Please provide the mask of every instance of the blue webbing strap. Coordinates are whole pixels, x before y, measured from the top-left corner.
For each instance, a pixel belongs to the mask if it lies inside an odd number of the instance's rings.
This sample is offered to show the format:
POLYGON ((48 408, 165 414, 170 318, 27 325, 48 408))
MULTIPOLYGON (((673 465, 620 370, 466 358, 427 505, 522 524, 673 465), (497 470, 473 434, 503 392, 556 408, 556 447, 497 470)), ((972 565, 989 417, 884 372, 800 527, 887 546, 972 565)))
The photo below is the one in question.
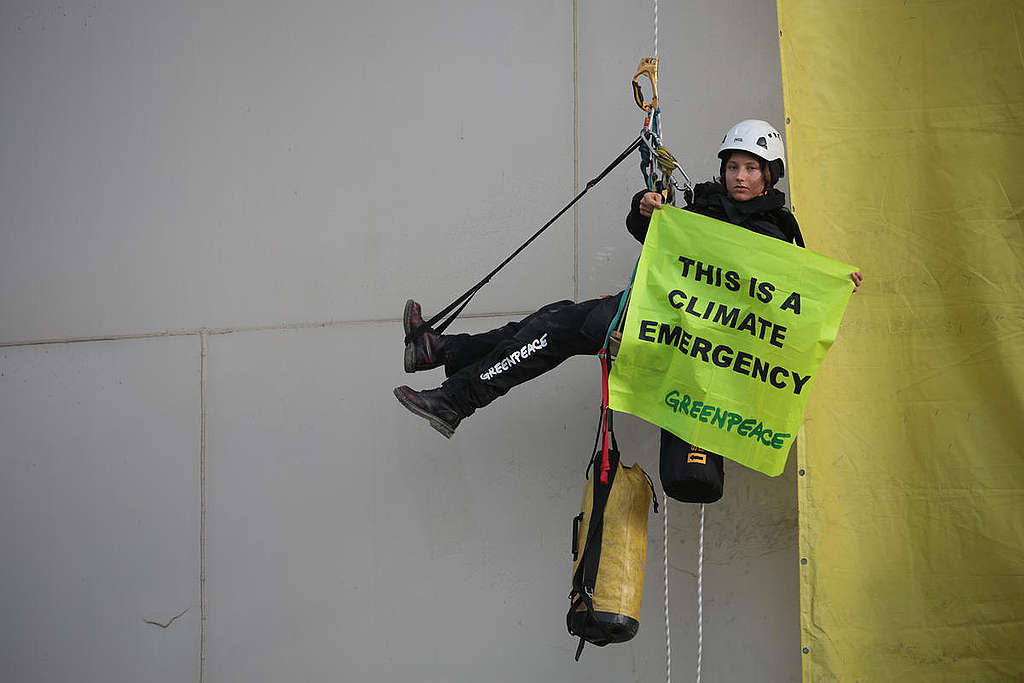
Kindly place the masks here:
POLYGON ((603 343, 601 353, 606 353, 611 333, 617 328, 624 312, 626 310, 635 278, 639 262, 638 258, 631 275, 628 286, 623 292, 618 309, 609 326, 603 343))

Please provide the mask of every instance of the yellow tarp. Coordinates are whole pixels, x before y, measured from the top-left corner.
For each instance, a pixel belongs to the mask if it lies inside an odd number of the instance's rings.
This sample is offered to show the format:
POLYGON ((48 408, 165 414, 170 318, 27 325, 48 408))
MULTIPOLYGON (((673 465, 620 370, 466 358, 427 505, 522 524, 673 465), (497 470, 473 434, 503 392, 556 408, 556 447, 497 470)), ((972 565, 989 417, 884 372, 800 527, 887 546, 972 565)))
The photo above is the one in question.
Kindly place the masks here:
POLYGON ((804 681, 1024 681, 1024 225, 1024 3, 1005 1, 860 1, 778 0, 792 202, 810 248, 863 267, 866 283, 853 297, 833 349, 816 378, 799 444, 801 614, 804 681))

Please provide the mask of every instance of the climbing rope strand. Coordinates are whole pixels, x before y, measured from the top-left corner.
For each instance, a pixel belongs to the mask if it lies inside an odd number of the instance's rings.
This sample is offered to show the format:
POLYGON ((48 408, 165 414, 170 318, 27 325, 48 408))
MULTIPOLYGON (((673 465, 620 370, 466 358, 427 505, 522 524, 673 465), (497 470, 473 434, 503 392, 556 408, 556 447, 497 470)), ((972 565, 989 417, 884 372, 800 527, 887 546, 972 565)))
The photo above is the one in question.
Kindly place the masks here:
POLYGON ((664 146, 659 146, 655 153, 656 160, 663 173, 666 177, 670 176, 675 170, 679 170, 684 179, 684 188, 692 189, 693 183, 683 168, 679 165, 677 160, 673 154, 664 146))
POLYGON ((671 683, 671 647, 669 611, 669 568, 668 557, 669 553, 668 532, 668 513, 669 507, 667 494, 663 493, 663 539, 664 581, 665 630, 666 646, 666 679, 667 683, 671 683))
POLYGON ((658 0, 653 0, 654 12, 654 36, 653 55, 655 59, 658 59, 658 0))
POLYGON ((702 655, 703 619, 703 592, 702 594, 703 572, 704 530, 705 508, 703 502, 700 506, 699 517, 700 515, 698 538, 698 564, 697 569, 698 625, 696 676, 696 682, 700 683, 701 679, 702 655))

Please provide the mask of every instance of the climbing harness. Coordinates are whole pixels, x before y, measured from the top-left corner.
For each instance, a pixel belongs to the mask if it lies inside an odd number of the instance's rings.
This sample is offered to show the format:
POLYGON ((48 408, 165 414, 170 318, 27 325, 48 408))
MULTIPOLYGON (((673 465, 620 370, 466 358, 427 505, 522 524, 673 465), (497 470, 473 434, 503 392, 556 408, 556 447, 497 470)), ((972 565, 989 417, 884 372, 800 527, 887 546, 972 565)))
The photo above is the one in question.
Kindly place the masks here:
MULTIPOLYGON (((658 57, 643 57, 632 80, 634 101, 645 114, 640 134, 640 170, 648 190, 660 193, 665 203, 673 204, 676 190, 682 191, 684 200, 689 202, 692 197, 693 183, 672 153, 661 142, 660 106, 658 96, 658 57), (639 80, 642 76, 647 78, 651 88, 651 100, 646 102, 639 80), (682 187, 672 179, 672 175, 677 169, 685 179, 682 187)), ((625 319, 623 314, 627 307, 636 273, 636 265, 623 294, 619 310, 610 325, 603 348, 609 362, 613 361, 618 351, 625 319)), ((655 2, 655 27, 657 24, 657 6, 655 2)), ((657 39, 655 35, 655 56, 657 51, 657 39)))
POLYGON ((660 193, 666 203, 673 204, 675 197, 675 189, 683 192, 684 200, 688 202, 692 198, 693 184, 685 170, 680 166, 676 158, 661 142, 660 106, 658 96, 658 57, 642 58, 632 81, 634 99, 638 107, 646 113, 641 131, 642 144, 640 148, 641 161, 640 170, 645 180, 648 190, 660 193), (649 80, 651 89, 651 101, 645 101, 639 80, 643 76, 649 80), (677 169, 685 179, 682 188, 672 180, 672 175, 677 169))

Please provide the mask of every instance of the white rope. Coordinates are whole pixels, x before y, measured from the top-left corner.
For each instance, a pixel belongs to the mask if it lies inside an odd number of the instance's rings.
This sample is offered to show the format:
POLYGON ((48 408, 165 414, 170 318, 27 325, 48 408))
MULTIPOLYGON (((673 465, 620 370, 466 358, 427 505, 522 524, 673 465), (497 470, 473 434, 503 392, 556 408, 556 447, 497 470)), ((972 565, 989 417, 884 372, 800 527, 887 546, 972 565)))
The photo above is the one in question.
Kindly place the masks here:
POLYGON ((705 513, 704 504, 700 504, 700 517, 698 537, 698 560, 697 585, 698 607, 698 630, 697 653, 696 678, 697 683, 701 682, 702 650, 703 624, 703 597, 702 592, 703 574, 702 570, 703 566, 704 526, 705 513))
POLYGON ((668 495, 663 493, 663 537, 664 583, 665 626, 666 648, 666 679, 667 683, 671 683, 671 646, 669 612, 669 566, 668 557, 669 553, 668 534, 668 495))
POLYGON ((653 0, 654 10, 654 35, 653 56, 656 60, 658 57, 658 0, 653 0))
POLYGON ((208 573, 208 497, 209 493, 208 468, 208 331, 204 328, 200 333, 200 451, 199 455, 200 495, 199 561, 200 577, 200 626, 199 679, 200 683, 205 682, 208 647, 208 589, 207 585, 208 573))

